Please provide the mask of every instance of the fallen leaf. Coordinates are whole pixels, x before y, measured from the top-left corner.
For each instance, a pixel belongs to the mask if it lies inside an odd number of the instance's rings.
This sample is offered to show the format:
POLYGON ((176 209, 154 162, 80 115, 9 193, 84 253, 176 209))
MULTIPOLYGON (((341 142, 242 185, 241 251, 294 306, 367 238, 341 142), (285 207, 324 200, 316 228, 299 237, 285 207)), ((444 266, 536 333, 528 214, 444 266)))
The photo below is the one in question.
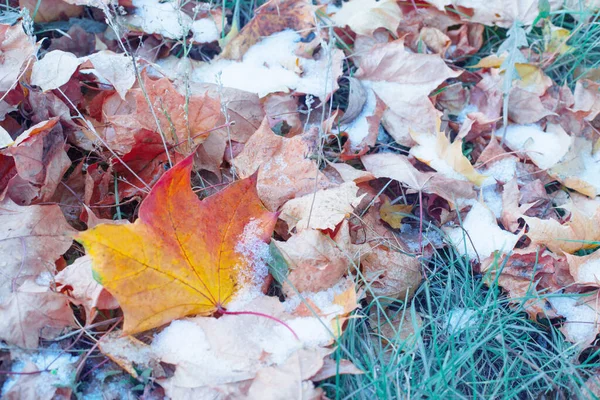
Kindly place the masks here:
POLYGON ((319 170, 315 162, 309 158, 311 151, 311 137, 307 134, 295 136, 290 139, 275 135, 271 130, 268 121, 265 119, 255 134, 250 137, 243 150, 233 161, 237 173, 243 178, 249 177, 258 170, 258 177, 257 190, 262 201, 269 210, 275 211, 290 199, 332 186, 327 179, 319 170))
POLYGON ((400 154, 386 153, 379 153, 364 156, 360 158, 366 169, 378 178, 386 178, 393 179, 406 185, 412 190, 436 194, 445 199, 452 204, 465 199, 475 198, 476 195, 470 182, 448 178, 438 173, 424 172, 417 170, 410 162, 406 156, 400 154))
POLYGON ((19 7, 28 9, 31 16, 34 15, 34 10, 36 10, 34 21, 38 23, 43 22, 49 22, 59 20, 63 16, 68 18, 80 16, 83 12, 83 7, 71 4, 62 0, 48 0, 43 3, 45 4, 38 3, 37 0, 19 0, 19 7))
POLYGON ((462 180, 466 179, 478 186, 481 186, 487 177, 478 173, 467 158, 462 154, 462 140, 458 139, 451 143, 444 133, 438 130, 438 134, 434 135, 429 133, 421 133, 411 132, 411 136, 415 141, 418 144, 410 149, 410 154, 421 161, 425 163, 446 177, 458 180, 462 180))
POLYGON ((387 223, 394 229, 400 229, 402 225, 401 220, 406 217, 400 214, 410 214, 414 206, 405 204, 396 204, 392 205, 388 200, 382 205, 379 210, 381 219, 387 223))
POLYGON ((77 305, 82 305, 86 312, 86 318, 87 324, 91 324, 95 317, 98 310, 111 310, 119 308, 119 305, 112 295, 101 286, 98 282, 94 280, 92 270, 92 259, 88 256, 84 256, 75 260, 75 262, 59 272, 54 279, 57 285, 57 291, 62 292, 66 292, 70 301, 77 305))
MULTIPOLYGON (((352 257, 346 254, 340 249, 339 238, 332 238, 327 234, 314 229, 305 229, 284 242, 275 240, 275 244, 284 257, 290 271, 283 290, 290 295, 294 293, 294 289, 300 292, 316 292, 329 288, 339 281, 347 271, 352 261, 352 257)), ((343 224, 341 230, 345 229, 343 224)))
POLYGON ((207 94, 187 96, 179 91, 168 78, 162 78, 155 81, 147 77, 144 80, 146 94, 140 90, 136 92, 136 119, 143 128, 164 134, 165 140, 186 156, 190 148, 190 143, 201 143, 208 135, 210 130, 221 123, 223 118, 220 112, 221 106, 219 100, 207 94), (150 107, 154 108, 154 115, 150 109, 150 107), (146 99, 147 94, 150 104, 146 99))
POLYGON ((565 296, 549 297, 548 300, 557 313, 567 319, 560 329, 563 333, 568 341, 584 347, 593 342, 600 330, 599 320, 600 314, 597 308, 598 300, 598 291, 581 296, 565 296))
POLYGON ((51 339, 57 336, 62 329, 73 325, 73 313, 69 305, 67 297, 62 294, 51 291, 48 286, 42 286, 32 281, 26 281, 0 304, 0 316, 3 322, 0 326, 0 338, 10 345, 26 348, 33 349, 38 347, 40 337, 51 339))
POLYGON ((361 80, 363 84, 372 89, 377 95, 389 108, 383 115, 383 125, 393 138, 401 144, 411 145, 408 127, 420 132, 433 132, 437 126, 436 119, 439 113, 435 109, 427 95, 448 78, 456 77, 461 74, 450 69, 438 55, 413 54, 405 50, 403 40, 399 39, 389 43, 376 45, 368 53, 361 57, 358 70, 354 76, 361 80))
POLYGON ((375 30, 379 28, 384 28, 392 32, 395 32, 402 18, 402 12, 396 1, 386 0, 381 1, 371 0, 352 0, 342 3, 341 9, 333 14, 331 20, 339 27, 343 28, 348 25, 356 34, 365 35, 372 35, 375 30))
POLYGON ((55 127, 59 119, 54 118, 35 125, 21 134, 12 145, 0 151, 4 155, 12 157, 16 174, 4 177, 11 179, 6 184, 5 195, 20 205, 28 205, 34 202, 50 201, 63 176, 72 163, 65 150, 64 139, 59 127, 55 127))
POLYGON ((552 219, 543 219, 524 216, 522 217, 530 228, 526 234, 533 243, 544 245, 550 250, 558 254, 569 253, 573 253, 581 249, 595 248, 600 240, 600 208, 597 203, 594 208, 586 207, 585 202, 592 202, 593 201, 573 196, 570 203, 561 207, 570 211, 571 215, 569 220, 562 224, 556 220, 552 219))
POLYGON ((36 51, 33 40, 24 33, 22 22, 19 22, 13 26, 6 24, 0 24, 0 49, 3 55, 2 71, 0 74, 0 92, 6 92, 15 87, 19 79, 24 68, 23 65, 33 57, 36 51))
POLYGON ((100 78, 104 79, 110 83, 121 97, 124 101, 127 92, 133 86, 136 81, 136 77, 133 64, 133 59, 125 54, 118 54, 107 50, 97 52, 84 59, 89 61, 92 65, 93 69, 86 69, 84 64, 80 69, 80 73, 90 73, 97 74, 100 78))
POLYGON ((155 185, 140 207, 139 216, 135 223, 128 225, 103 224, 80 234, 77 239, 82 242, 93 261, 95 277, 119 302, 124 313, 124 333, 131 334, 160 326, 174 319, 193 314, 210 315, 225 307, 245 282, 250 266, 236 248, 245 232, 257 241, 268 241, 277 217, 265 209, 258 198, 255 187, 256 177, 235 182, 225 190, 200 202, 191 189, 190 175, 194 158, 190 156, 171 168, 155 185), (198 230, 198 223, 211 221, 202 230, 198 230), (165 296, 165 287, 169 287, 169 295, 165 296))
MULTIPOLYGON (((551 168, 561 160, 569 150, 573 140, 560 125, 549 124, 545 131, 538 127, 533 125, 509 125, 506 130, 505 141, 507 146, 513 151, 519 152, 528 157, 535 164, 540 168, 545 169, 551 168)), ((502 134, 502 129, 497 133, 502 134)))
POLYGON ((164 372, 160 366, 158 359, 151 346, 139 340, 132 336, 123 336, 118 332, 112 332, 103 336, 98 342, 98 347, 101 352, 117 364, 134 378, 139 378, 139 371, 152 370, 154 378, 163 378, 164 372))
POLYGON ((509 119, 518 124, 530 124, 535 123, 547 116, 556 115, 554 112, 545 108, 540 98, 537 94, 515 87, 511 90, 508 102, 508 110, 507 110, 509 119))
POLYGON ((567 187, 577 191, 587 196, 594 197, 600 193, 600 165, 599 161, 600 153, 594 148, 594 144, 589 140, 582 137, 568 137, 572 140, 572 144, 559 163, 552 165, 548 171, 549 174, 557 179, 567 187))
POLYGON ((58 50, 54 50, 49 52, 40 60, 34 63, 31 75, 31 83, 39 87, 44 91, 56 89, 66 84, 78 68, 82 61, 73 54, 58 50))
POLYGON ((0 252, 4 255, 2 263, 2 280, 0 280, 0 300, 10 295, 17 288, 27 279, 34 279, 44 271, 55 273, 55 261, 71 247, 75 230, 68 225, 58 205, 45 205, 19 206, 10 201, 4 201, 0 206, 0 224, 3 228, 0 244, 0 252))
POLYGON ((357 196, 358 188, 354 182, 348 182, 334 188, 325 189, 290 200, 285 203, 281 209, 279 218, 287 223, 290 231, 294 229, 299 232, 305 229, 332 230, 349 214, 353 212, 365 195, 357 196))

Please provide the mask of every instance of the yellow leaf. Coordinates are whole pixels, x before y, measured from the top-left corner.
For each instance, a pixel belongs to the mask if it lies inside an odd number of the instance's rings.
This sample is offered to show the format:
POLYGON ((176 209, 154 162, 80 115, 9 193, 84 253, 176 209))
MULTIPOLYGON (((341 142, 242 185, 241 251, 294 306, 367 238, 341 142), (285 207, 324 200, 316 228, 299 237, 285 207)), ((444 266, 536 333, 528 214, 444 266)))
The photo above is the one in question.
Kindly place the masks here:
POLYGON ((190 174, 193 164, 193 155, 178 163, 161 177, 140 207, 139 217, 135 223, 126 225, 102 224, 80 234, 77 239, 82 242, 93 261, 94 276, 119 302, 124 314, 124 334, 132 334, 159 326, 178 318, 193 314, 210 315, 224 308, 253 272, 243 252, 238 251, 239 245, 245 241, 268 241, 277 218, 275 213, 268 212, 258 198, 256 191, 256 176, 238 181, 219 193, 200 201, 191 189, 190 174))

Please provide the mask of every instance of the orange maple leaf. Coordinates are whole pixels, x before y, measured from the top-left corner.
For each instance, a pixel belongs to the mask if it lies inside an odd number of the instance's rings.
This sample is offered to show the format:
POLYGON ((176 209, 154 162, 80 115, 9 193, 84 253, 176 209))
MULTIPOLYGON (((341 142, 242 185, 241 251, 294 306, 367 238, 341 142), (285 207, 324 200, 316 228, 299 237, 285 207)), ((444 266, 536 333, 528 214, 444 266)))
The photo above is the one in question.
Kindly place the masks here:
POLYGON ((269 241, 278 215, 268 212, 257 196, 256 187, 256 175, 234 183, 224 190, 202 201, 192 192, 190 175, 193 164, 193 156, 189 156, 164 174, 141 205, 138 218, 135 223, 126 225, 102 224, 79 234, 77 240, 82 243, 93 260, 94 277, 119 301, 124 313, 124 335, 147 330, 188 315, 210 315, 224 308, 252 272, 245 255, 236 251, 236 245, 252 234, 252 240, 269 241))

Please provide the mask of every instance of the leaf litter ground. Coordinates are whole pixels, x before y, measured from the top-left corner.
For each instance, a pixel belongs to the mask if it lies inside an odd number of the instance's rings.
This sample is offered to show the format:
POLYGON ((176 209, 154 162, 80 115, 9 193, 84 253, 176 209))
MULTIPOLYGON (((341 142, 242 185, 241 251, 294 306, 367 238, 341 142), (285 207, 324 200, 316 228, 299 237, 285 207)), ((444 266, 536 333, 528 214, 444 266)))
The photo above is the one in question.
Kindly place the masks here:
POLYGON ((0 214, 3 228, 0 297, 0 384, 7 399, 98 398, 396 398, 430 397, 595 398, 600 392, 597 338, 598 324, 600 182, 597 173, 598 116, 600 112, 597 6, 592 2, 479 2, 445 1, 407 2, 359 0, 313 3, 295 0, 224 4, 147 0, 121 1, 23 1, 5 4, 1 29, 0 214))

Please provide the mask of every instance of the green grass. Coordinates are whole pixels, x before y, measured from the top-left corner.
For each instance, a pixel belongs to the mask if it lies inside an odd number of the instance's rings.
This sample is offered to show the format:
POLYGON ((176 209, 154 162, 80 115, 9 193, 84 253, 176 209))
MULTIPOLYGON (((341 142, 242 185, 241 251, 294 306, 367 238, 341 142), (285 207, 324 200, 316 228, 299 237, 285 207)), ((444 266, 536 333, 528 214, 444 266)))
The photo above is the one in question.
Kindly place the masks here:
POLYGON ((366 372, 362 375, 339 375, 322 384, 329 397, 337 399, 470 398, 500 398, 504 399, 525 398, 581 398, 588 394, 582 385, 600 364, 596 352, 582 356, 578 348, 565 341, 561 333, 552 324, 530 321, 521 307, 509 305, 507 297, 495 283, 488 288, 481 276, 475 275, 468 263, 451 250, 445 250, 423 265, 426 277, 410 303, 389 299, 375 298, 356 314, 357 318, 350 320, 334 357, 350 359, 356 366, 366 372), (454 328, 449 327, 449 319, 463 320, 454 328), (401 333, 408 330, 414 331, 408 339, 401 333))

